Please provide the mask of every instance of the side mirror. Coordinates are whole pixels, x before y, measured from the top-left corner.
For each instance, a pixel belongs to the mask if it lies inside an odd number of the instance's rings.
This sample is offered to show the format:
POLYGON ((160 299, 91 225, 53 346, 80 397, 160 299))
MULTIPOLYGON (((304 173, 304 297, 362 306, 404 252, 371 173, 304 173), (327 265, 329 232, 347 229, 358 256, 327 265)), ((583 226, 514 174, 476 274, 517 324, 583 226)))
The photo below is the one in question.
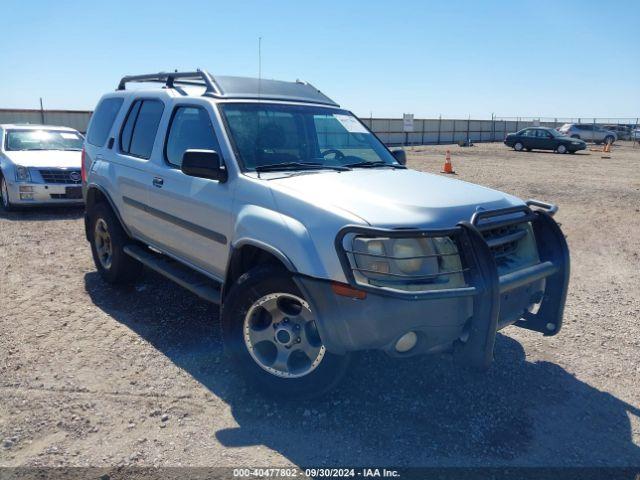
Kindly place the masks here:
POLYGON ((390 151, 392 154, 398 162, 402 165, 406 165, 406 152, 402 149, 395 149, 390 151))
POLYGON ((218 153, 213 150, 205 150, 189 149, 184 152, 182 159, 181 171, 187 175, 195 177, 217 180, 222 183, 227 180, 227 170, 221 162, 218 153))

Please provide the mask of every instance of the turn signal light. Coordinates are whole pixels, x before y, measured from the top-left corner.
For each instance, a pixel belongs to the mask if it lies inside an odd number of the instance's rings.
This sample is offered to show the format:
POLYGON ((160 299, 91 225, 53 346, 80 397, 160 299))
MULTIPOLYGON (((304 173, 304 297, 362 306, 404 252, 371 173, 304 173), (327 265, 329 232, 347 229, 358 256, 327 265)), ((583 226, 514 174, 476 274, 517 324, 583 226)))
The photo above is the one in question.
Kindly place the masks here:
POLYGON ((366 298, 366 292, 358 289, 354 288, 347 284, 336 282, 331 283, 332 290, 336 295, 348 297, 361 300, 366 298))
POLYGON ((83 183, 86 183, 87 178, 86 174, 85 161, 86 155, 84 146, 81 153, 81 178, 83 183))

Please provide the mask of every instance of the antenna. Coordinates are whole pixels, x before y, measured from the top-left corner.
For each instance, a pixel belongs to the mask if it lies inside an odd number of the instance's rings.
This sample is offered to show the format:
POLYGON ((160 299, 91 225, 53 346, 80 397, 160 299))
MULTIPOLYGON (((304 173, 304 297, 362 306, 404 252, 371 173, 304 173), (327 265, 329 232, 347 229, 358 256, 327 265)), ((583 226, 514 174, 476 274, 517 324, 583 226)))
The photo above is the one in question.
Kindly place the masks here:
POLYGON ((261 93, 261 45, 262 37, 259 37, 258 40, 258 99, 260 99, 261 93))

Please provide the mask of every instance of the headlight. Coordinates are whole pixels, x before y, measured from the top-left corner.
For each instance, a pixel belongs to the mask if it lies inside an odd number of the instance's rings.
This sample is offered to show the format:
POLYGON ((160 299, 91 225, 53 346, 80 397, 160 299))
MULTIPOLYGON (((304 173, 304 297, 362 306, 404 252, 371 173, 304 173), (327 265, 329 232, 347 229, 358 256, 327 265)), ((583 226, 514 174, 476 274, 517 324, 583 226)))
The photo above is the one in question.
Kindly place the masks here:
POLYGON ((16 181, 21 182, 28 182, 31 180, 29 170, 27 167, 22 166, 18 165, 17 167, 16 165, 16 181))
POLYGON ((357 237, 352 238, 352 247, 349 257, 356 281, 361 284, 411 291, 422 291, 446 288, 455 288, 466 285, 456 244, 448 237, 417 238, 357 237))

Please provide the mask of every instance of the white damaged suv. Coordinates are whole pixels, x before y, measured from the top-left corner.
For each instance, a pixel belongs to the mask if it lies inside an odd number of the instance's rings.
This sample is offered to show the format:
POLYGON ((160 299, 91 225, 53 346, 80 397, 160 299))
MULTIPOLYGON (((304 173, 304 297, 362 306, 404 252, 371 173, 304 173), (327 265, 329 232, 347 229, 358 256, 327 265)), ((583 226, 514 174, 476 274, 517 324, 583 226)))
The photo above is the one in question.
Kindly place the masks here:
POLYGON ((356 117, 307 83, 215 76, 201 70, 123 77, 116 91, 102 96, 89 125, 82 171, 86 211, 86 233, 98 271, 110 283, 134 282, 145 265, 208 300, 220 305, 224 344, 234 363, 250 382, 280 396, 307 396, 326 392, 341 379, 352 352, 378 348, 395 357, 451 351, 460 364, 485 369, 492 361, 496 331, 511 324, 553 336, 560 331, 569 278, 569 255, 566 240, 552 216, 557 207, 538 201, 524 201, 504 193, 454 179, 410 170, 405 165, 404 151, 390 151, 356 117), (140 86, 157 82, 162 88, 140 86))
POLYGON ((8 211, 15 207, 36 206, 60 204, 83 204, 81 183, 81 151, 84 138, 77 130, 66 127, 26 124, 2 124, 0 128, 0 207, 8 211))

